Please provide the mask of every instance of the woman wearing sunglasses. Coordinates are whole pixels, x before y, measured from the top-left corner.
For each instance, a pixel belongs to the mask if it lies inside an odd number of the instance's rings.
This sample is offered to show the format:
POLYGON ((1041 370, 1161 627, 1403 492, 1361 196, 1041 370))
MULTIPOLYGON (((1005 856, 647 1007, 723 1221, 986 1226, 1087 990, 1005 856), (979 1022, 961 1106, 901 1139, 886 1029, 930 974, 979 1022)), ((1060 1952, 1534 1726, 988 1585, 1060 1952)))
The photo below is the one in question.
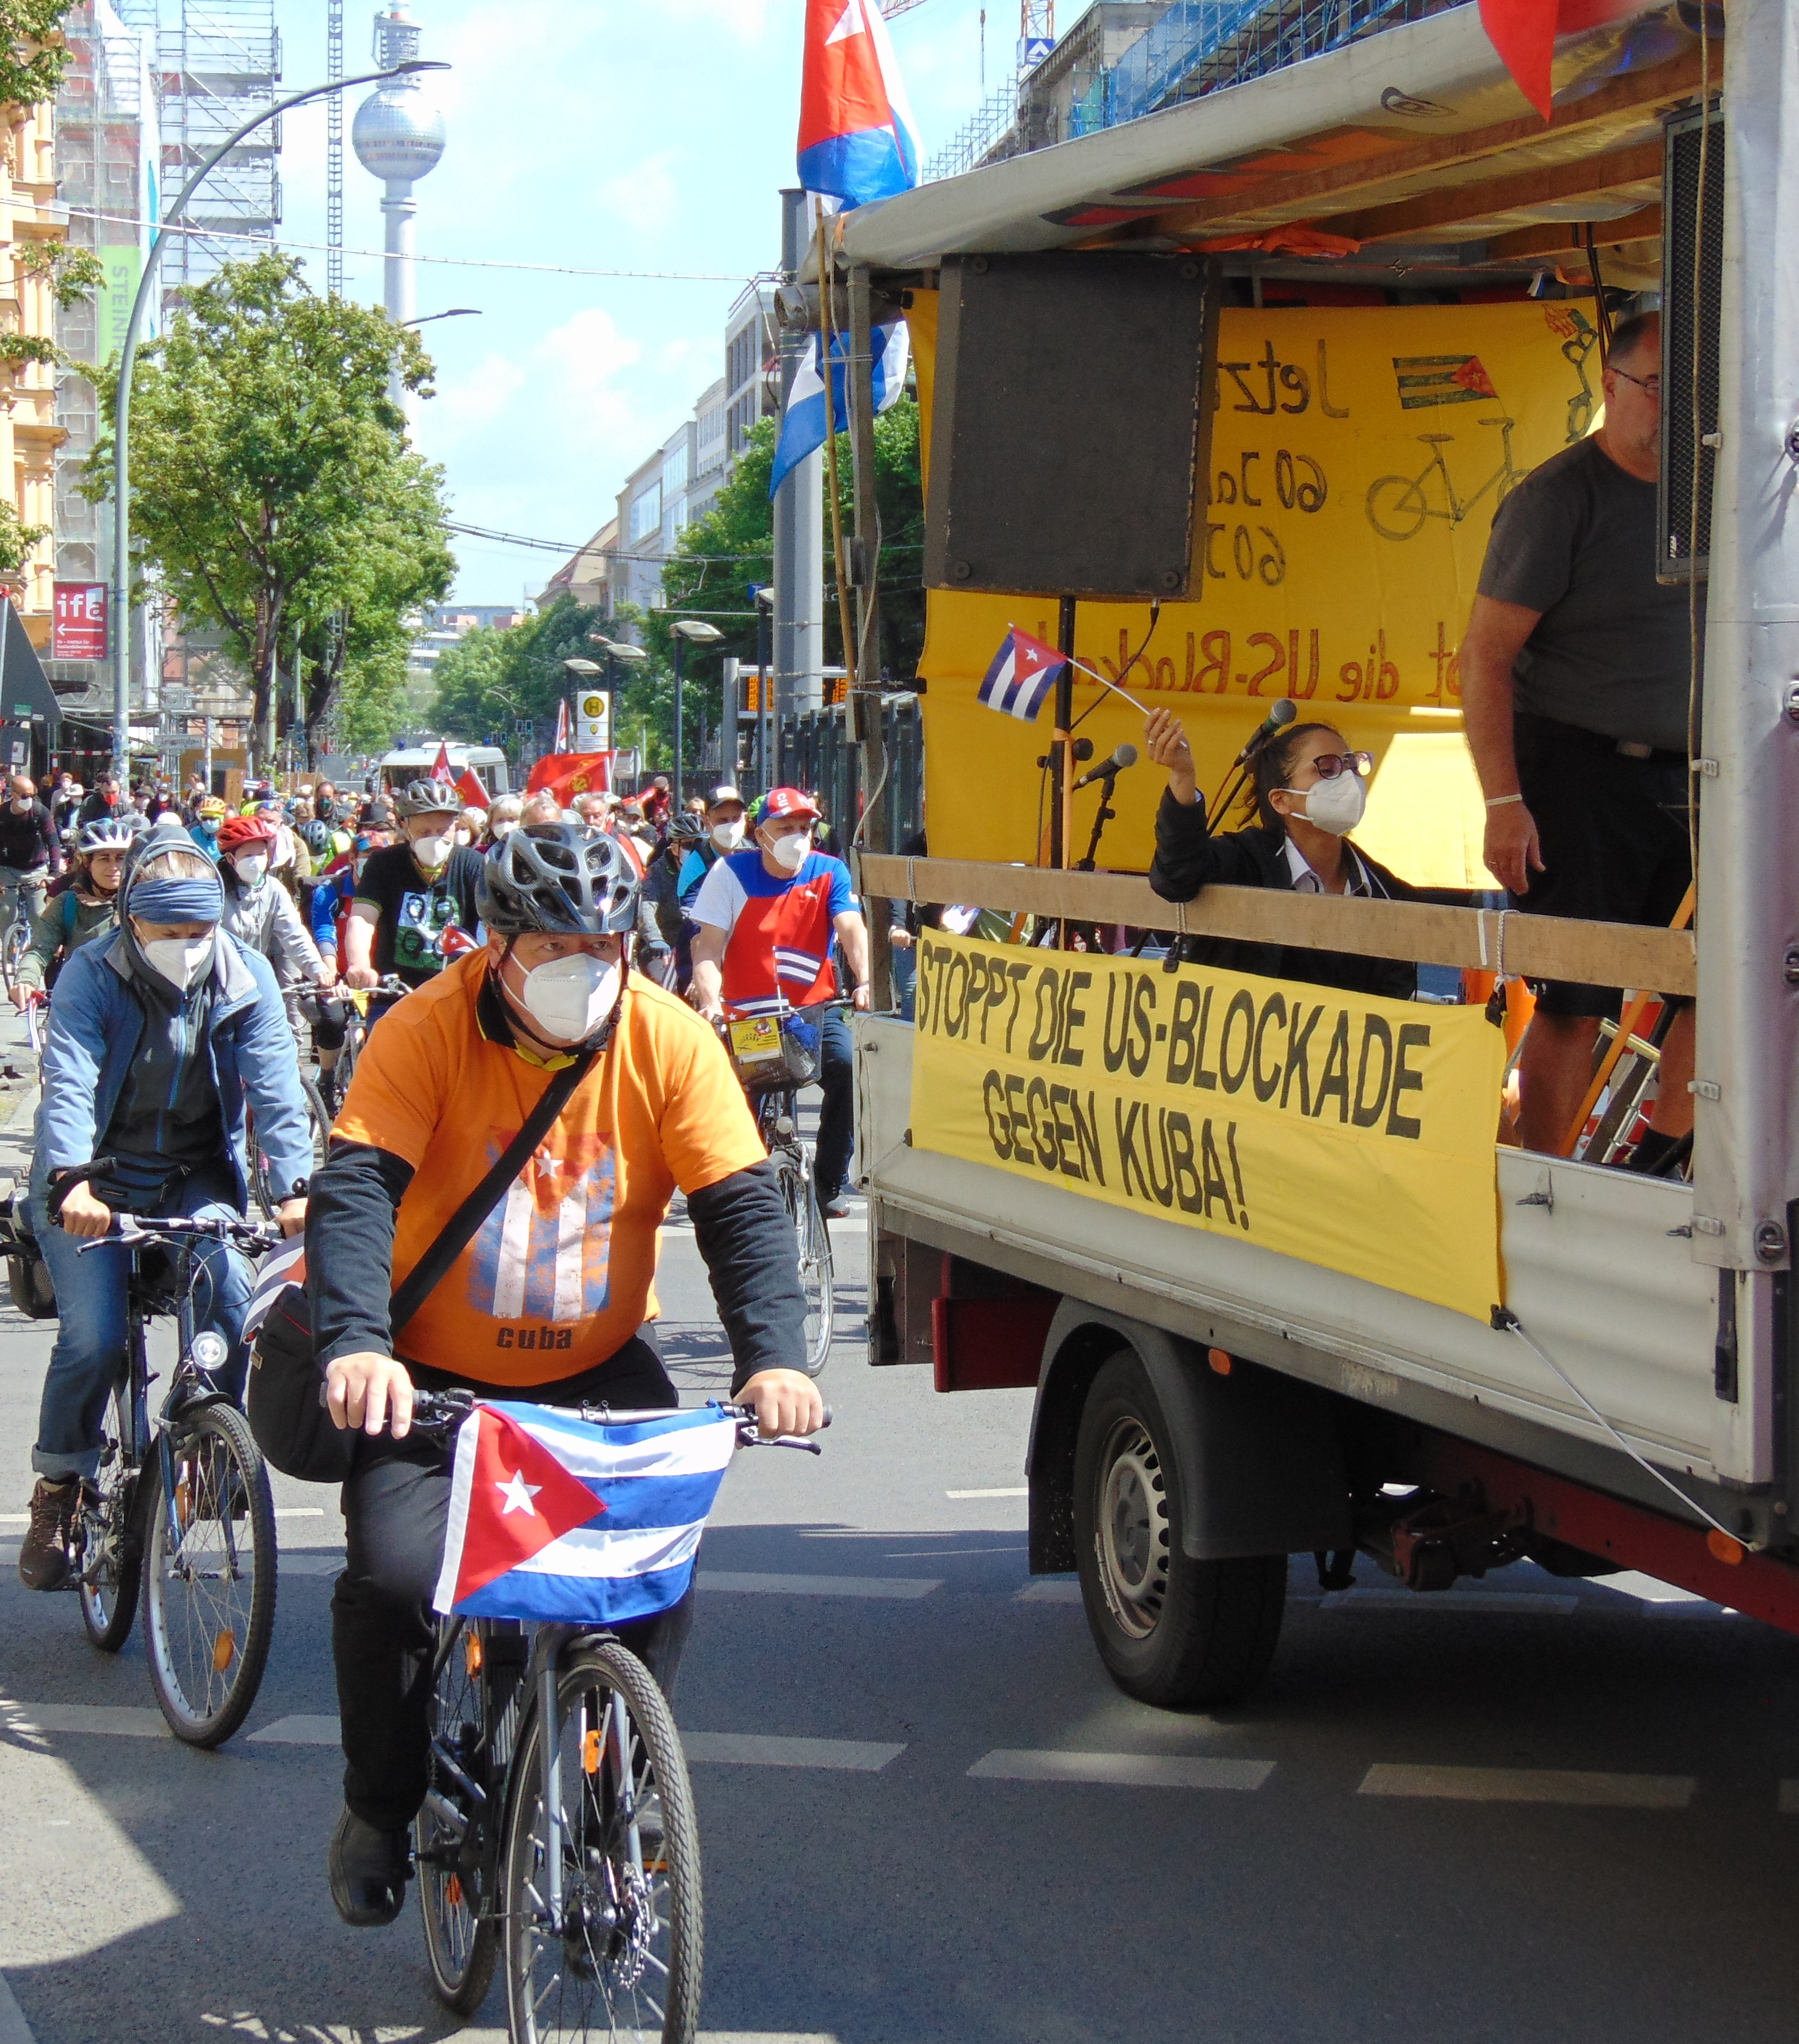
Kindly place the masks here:
MULTIPOLYGON (((1149 714, 1145 731, 1148 757, 1169 773, 1156 820, 1156 852, 1148 878, 1154 890, 1167 901, 1190 901, 1209 883, 1400 900, 1466 902, 1468 895, 1414 888, 1355 847, 1347 835, 1362 818, 1371 758, 1366 751, 1355 751, 1334 726, 1300 721, 1278 729, 1256 747, 1244 800, 1245 828, 1214 834, 1209 829, 1184 727, 1171 711, 1159 709, 1149 714)), ((1189 962, 1273 978, 1294 978, 1358 993, 1407 1000, 1417 992, 1417 967, 1411 962, 1338 952, 1213 938, 1189 938, 1182 954, 1189 962)))

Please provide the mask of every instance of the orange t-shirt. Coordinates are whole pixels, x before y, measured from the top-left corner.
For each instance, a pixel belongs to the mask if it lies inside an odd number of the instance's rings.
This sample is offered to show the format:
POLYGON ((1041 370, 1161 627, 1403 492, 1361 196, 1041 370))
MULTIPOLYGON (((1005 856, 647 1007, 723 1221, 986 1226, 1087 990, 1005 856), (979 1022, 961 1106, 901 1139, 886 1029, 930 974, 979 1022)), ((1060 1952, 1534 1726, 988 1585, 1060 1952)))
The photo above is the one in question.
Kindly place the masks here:
MULTIPOLYGON (((674 1189, 696 1192, 762 1160, 767 1153, 721 1044, 710 1027, 675 996, 632 973, 615 1038, 575 1091, 517 1180, 405 1329, 394 1330, 397 1354, 483 1381, 524 1386, 564 1379, 605 1361, 659 1308, 653 1289, 662 1224, 674 1189)), ((552 1074, 482 1032, 475 1001, 488 966, 486 951, 459 959, 394 1006, 371 1035, 333 1133, 402 1157, 415 1171, 397 1214, 392 1281, 399 1285, 517 1133, 552 1074)))

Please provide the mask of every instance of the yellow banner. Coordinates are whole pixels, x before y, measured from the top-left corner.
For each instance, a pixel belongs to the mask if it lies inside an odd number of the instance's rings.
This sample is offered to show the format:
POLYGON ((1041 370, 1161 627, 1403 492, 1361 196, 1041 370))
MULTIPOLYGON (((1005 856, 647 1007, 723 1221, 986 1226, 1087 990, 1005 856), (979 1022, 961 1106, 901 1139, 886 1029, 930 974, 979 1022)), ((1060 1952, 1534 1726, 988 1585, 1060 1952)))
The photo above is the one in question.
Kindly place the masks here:
POLYGON ((1481 1009, 1427 1006, 1209 970, 998 945, 927 932, 919 947, 911 1120, 913 1146, 1001 1169, 1135 1211, 1241 1239, 1485 1320, 1500 1297, 1493 1139, 1506 1051, 1481 1009))
MULTIPOLYGON (((1461 306, 1228 309, 1222 317, 1217 406, 1195 556, 1194 600, 1165 605, 1152 632, 1147 604, 1082 603, 1077 617, 1077 655, 1150 705, 1168 704, 1186 720, 1203 785, 1213 789, 1271 700, 1291 695, 1306 718, 1330 721, 1380 763, 1360 843, 1380 857, 1407 848, 1406 878, 1435 885, 1491 885, 1468 851, 1462 810, 1478 818, 1478 790, 1460 741, 1458 653, 1497 503, 1530 470, 1589 431, 1599 404, 1599 361, 1590 302, 1565 301, 1461 306), (1420 840, 1415 801, 1422 786, 1439 815, 1420 840), (1397 773, 1383 786, 1389 751, 1398 739, 1397 773)), ((1030 862, 1038 856, 1039 770, 1051 717, 1026 727, 979 706, 974 690, 1011 623, 1054 644, 1058 619, 1054 593, 992 595, 932 590, 921 663, 932 850, 937 855, 1030 862)), ((1123 778, 1101 863, 1115 869, 1147 870, 1160 778, 1144 768, 1123 778)), ((1077 674, 1074 709, 1099 757, 1142 733, 1138 713, 1077 674)), ((917 293, 911 317, 923 408, 934 394, 935 298, 917 293)), ((1056 393, 1044 393, 1045 430, 1053 432, 1056 393)))

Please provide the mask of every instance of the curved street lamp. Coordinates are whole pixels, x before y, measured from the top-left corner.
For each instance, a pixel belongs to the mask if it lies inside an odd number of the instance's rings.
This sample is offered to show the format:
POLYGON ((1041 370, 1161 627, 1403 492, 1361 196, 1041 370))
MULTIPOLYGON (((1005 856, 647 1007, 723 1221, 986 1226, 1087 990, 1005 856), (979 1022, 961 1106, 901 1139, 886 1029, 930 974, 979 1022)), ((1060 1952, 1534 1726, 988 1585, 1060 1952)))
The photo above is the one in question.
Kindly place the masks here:
POLYGON ((683 798, 683 732, 682 723, 683 655, 686 644, 707 647, 723 643, 725 635, 713 625, 702 620, 685 618, 675 620, 670 628, 675 640, 674 678, 674 766, 671 809, 678 814, 683 798))
POLYGON ((182 217, 191 197, 212 171, 246 136, 302 102, 403 75, 450 68, 442 61, 413 59, 392 67, 317 86, 283 97, 240 125, 198 165, 166 214, 158 222, 133 300, 121 355, 114 410, 115 559, 112 599, 115 732, 113 769, 124 783, 129 773, 130 558, 129 436, 133 376, 140 329, 168 232, 182 217))

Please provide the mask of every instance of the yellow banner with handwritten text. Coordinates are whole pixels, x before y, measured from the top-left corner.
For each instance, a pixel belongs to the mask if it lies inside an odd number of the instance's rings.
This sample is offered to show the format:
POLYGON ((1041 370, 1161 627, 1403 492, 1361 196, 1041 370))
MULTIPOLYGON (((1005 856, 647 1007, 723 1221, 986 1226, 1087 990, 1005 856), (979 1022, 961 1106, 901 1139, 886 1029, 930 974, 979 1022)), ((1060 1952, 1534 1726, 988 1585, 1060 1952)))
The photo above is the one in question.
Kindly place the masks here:
POLYGON ((910 1120, 914 1147, 981 1163, 1144 1214, 1245 1240, 1484 1319, 1500 1297, 1493 1132, 1505 1055, 1503 1037, 1478 1008, 1431 1007, 1207 969, 1038 951, 928 933, 920 941, 910 1120))
MULTIPOLYGON (((1408 839, 1420 782, 1440 790, 1446 772, 1478 817, 1478 791, 1460 746, 1459 652, 1497 506, 1516 482, 1590 430, 1600 402, 1598 352, 1590 300, 1484 305, 1228 309, 1223 314, 1209 471, 1201 483, 1192 600, 1165 604, 1152 630, 1147 603, 1082 602, 1077 615, 1077 655, 1148 704, 1171 706, 1186 720, 1204 785, 1213 789, 1272 699, 1294 697, 1304 717, 1328 720, 1379 762, 1362 842, 1381 856, 1405 851, 1409 878, 1435 884, 1490 885, 1464 855, 1463 824, 1445 812, 1436 850, 1408 839), (1385 771, 1397 738, 1401 744, 1390 790, 1385 771)), ((932 590, 922 659, 931 850, 941 857, 1035 860, 1040 828, 1038 759, 1050 737, 1050 711, 1028 728, 978 705, 975 690, 1012 622, 1053 644, 1058 628, 1055 592, 996 595, 932 590)), ((1116 869, 1147 870, 1160 778, 1146 767, 1123 778, 1100 863, 1116 869)), ((1139 713, 1078 674, 1074 706, 1097 758, 1142 733, 1139 713)), ((922 405, 932 396, 933 307, 913 313, 922 405)), ((1058 394, 1044 393, 1044 432, 1054 433, 1058 394)), ((1095 797, 1082 797, 1082 832, 1095 797)))

